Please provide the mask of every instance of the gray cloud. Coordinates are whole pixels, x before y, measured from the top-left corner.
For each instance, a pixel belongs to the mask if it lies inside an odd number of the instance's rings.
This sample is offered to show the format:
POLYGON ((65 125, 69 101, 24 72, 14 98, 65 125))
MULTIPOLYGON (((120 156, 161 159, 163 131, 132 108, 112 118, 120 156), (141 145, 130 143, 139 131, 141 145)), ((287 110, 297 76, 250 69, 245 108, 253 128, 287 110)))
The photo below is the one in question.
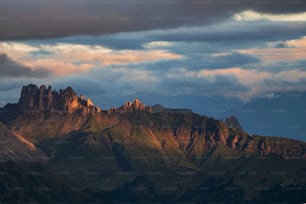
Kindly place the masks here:
POLYGON ((249 9, 263 12, 276 13, 289 13, 305 11, 306 6, 306 2, 302 0, 292 1, 286 0, 281 3, 277 0, 258 1, 232 0, 207 0, 203 1, 195 0, 160 0, 152 1, 134 0, 130 1, 120 0, 111 1, 83 0, 75 1, 49 0, 45 1, 35 0, 24 1, 14 0, 3 0, 0 4, 0 11, 1 15, 0 24, 1 29, 0 36, 0 40, 15 39, 24 39, 45 38, 66 36, 78 34, 103 34, 128 31, 146 30, 160 28, 165 28, 178 27, 184 25, 206 25, 218 21, 222 21, 234 13, 249 9))
POLYGON ((140 95, 147 95, 172 96, 200 96, 223 95, 234 95, 238 93, 249 91, 249 87, 242 84, 239 81, 235 76, 230 74, 222 75, 216 75, 212 81, 204 77, 199 78, 186 76, 174 67, 167 69, 162 70, 164 71, 151 69, 145 70, 141 67, 127 67, 123 69, 111 68, 93 70, 88 74, 92 76, 87 78, 95 78, 88 84, 99 83, 87 88, 90 89, 103 89, 103 94, 113 97, 114 96, 119 98, 127 95, 128 96, 132 95, 136 97, 140 95), (138 78, 144 71, 149 78, 158 78, 158 81, 151 80, 151 81, 146 78, 138 78), (137 77, 138 70, 140 72, 137 77), (170 76, 174 74, 176 77, 170 76))
POLYGON ((26 77, 33 78, 48 77, 50 74, 50 72, 46 70, 42 69, 33 70, 12 60, 5 54, 0 54, 0 78, 7 77, 26 77))
POLYGON ((63 89, 69 86, 71 86, 77 93, 81 94, 85 94, 85 96, 93 96, 103 94, 107 91, 106 90, 105 82, 103 81, 99 81, 92 78, 94 77, 86 77, 86 78, 78 76, 67 76, 69 77, 65 77, 65 79, 51 81, 55 89, 60 90, 58 89, 63 89))
MULTIPOLYGON (((174 71, 182 66, 190 71, 196 71, 205 69, 206 70, 227 69, 235 67, 239 67, 243 69, 255 69, 261 66, 261 59, 255 56, 247 54, 243 54, 236 52, 221 53, 218 57, 218 51, 217 49, 215 53, 212 49, 209 53, 204 54, 200 53, 184 53, 185 58, 177 60, 169 60, 146 63, 127 65, 125 67, 131 70, 135 69, 139 69, 148 70, 153 72, 160 76, 161 76, 170 71, 174 71), (217 54, 215 57, 213 54, 217 54)), ((112 66, 114 68, 123 66, 112 66)))
POLYGON ((289 61, 285 61, 279 60, 281 61, 267 63, 259 64, 253 64, 248 66, 248 69, 258 69, 266 71, 266 72, 277 73, 284 71, 296 70, 304 72, 306 71, 306 60, 302 59, 304 60, 289 61))
POLYGON ((215 56, 207 55, 191 56, 193 57, 185 61, 177 62, 175 62, 182 65, 180 66, 185 66, 189 68, 190 69, 198 70, 203 69, 203 68, 212 70, 213 69, 227 68, 238 67, 244 68, 242 67, 249 64, 258 63, 262 61, 260 59, 256 57, 251 55, 238 53, 236 52, 231 52, 233 53, 228 53, 224 55, 215 56))
POLYGON ((153 33, 152 36, 157 40, 173 41, 196 42, 205 42, 216 43, 231 44, 252 43, 254 40, 262 42, 267 41, 275 41, 289 39, 293 39, 302 36, 306 34, 305 28, 306 24, 305 22, 296 22, 291 24, 286 22, 262 22, 252 22, 252 24, 249 22, 243 22, 229 23, 224 25, 220 24, 219 26, 209 27, 201 29, 180 29, 174 30, 167 32, 161 32, 163 31, 153 33))
MULTIPOLYGON (((14 90, 17 92, 13 94, 15 95, 14 96, 18 97, 20 87, 21 87, 26 84, 28 84, 28 81, 27 80, 13 79, 7 80, 9 79, 1 79, 0 84, 0 91, 2 92, 6 91, 10 91, 14 90)), ((3 94, 2 95, 3 97, 3 94)))
MULTIPOLYGON (((217 23, 213 25, 188 27, 182 27, 170 29, 162 29, 145 31, 131 32, 125 32, 111 35, 91 36, 72 36, 64 38, 50 39, 44 40, 44 43, 48 43, 52 44, 61 42, 66 43, 73 43, 91 45, 101 45, 120 50, 125 49, 144 49, 143 44, 154 41, 168 41, 174 43, 169 47, 165 48, 179 54, 189 54, 201 52, 211 53, 214 52, 224 52, 224 50, 242 49, 249 47, 264 47, 266 42, 280 42, 276 47, 283 47, 287 45, 280 43, 289 40, 299 38, 306 35, 306 22, 296 22, 292 23, 284 22, 269 22, 255 21, 251 23, 249 22, 227 20, 222 23, 217 23)), ((36 42, 40 43, 43 41, 39 40, 36 42)))
POLYGON ((230 75, 216 75, 213 81, 208 80, 205 78, 169 78, 165 77, 160 84, 160 92, 163 92, 163 88, 167 87, 166 95, 172 95, 176 96, 181 95, 188 95, 199 96, 203 95, 208 96, 214 96, 218 95, 229 96, 234 95, 238 93, 247 92, 249 88, 241 84, 238 79, 234 76, 230 75))
POLYGON ((220 56, 214 57, 214 60, 215 66, 212 65, 213 67, 218 68, 229 67, 240 66, 253 63, 258 63, 262 61, 260 59, 256 57, 251 55, 238 53, 235 52, 224 56, 220 56))

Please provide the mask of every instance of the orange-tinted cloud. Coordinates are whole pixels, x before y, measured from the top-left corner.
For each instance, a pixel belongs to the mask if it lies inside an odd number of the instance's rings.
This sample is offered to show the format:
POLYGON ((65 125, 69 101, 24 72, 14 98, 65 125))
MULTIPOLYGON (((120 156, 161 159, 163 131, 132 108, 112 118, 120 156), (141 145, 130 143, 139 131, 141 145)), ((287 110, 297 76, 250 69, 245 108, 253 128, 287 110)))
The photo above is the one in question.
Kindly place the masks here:
POLYGON ((281 48, 265 48, 259 49, 261 48, 253 49, 239 50, 240 53, 254 55, 260 58, 265 61, 290 61, 301 60, 306 59, 306 37, 298 39, 293 40, 285 41, 284 45, 287 45, 287 47, 281 48))
POLYGON ((34 70, 39 67, 49 70, 56 75, 62 76, 67 74, 87 72, 92 68, 97 67, 103 68, 112 65, 125 65, 165 60, 182 59, 183 56, 169 52, 165 50, 114 50, 101 46, 93 46, 73 44, 63 44, 33 46, 22 43, 4 43, 0 43, 0 49, 14 60, 34 70), (32 52, 46 52, 50 54, 42 54, 37 57, 33 57, 32 52))

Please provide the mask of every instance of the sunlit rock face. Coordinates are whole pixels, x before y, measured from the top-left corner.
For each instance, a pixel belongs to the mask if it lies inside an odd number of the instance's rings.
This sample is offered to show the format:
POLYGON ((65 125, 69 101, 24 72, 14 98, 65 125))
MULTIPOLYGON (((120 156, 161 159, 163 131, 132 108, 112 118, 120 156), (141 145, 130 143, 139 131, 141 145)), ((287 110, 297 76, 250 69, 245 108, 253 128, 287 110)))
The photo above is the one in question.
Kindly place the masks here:
POLYGON ((124 104, 126 105, 123 105, 116 109, 117 108, 112 108, 107 112, 112 113, 117 112, 122 113, 126 113, 138 111, 143 111, 152 112, 152 108, 151 106, 147 106, 138 99, 136 97, 133 102, 129 101, 124 104))
POLYGON ((23 86, 18 104, 22 111, 36 112, 55 111, 64 111, 68 113, 71 113, 77 110, 88 112, 89 111, 93 111, 100 112, 100 109, 98 107, 94 106, 93 102, 89 98, 85 100, 84 96, 79 97, 76 93, 71 87, 67 87, 67 88, 58 92, 52 89, 50 85, 47 89, 44 85, 43 85, 38 88, 36 85, 31 84, 26 86, 23 86))

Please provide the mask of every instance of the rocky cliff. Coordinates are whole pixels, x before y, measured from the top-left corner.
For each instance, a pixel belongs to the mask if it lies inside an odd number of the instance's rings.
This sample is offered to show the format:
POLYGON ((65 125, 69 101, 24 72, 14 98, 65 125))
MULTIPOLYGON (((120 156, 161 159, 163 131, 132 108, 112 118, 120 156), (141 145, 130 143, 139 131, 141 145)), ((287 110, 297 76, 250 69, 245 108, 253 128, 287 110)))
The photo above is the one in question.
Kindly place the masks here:
POLYGON ((136 97, 133 102, 129 101, 124 104, 126 105, 123 105, 118 108, 114 108, 114 107, 109 109, 108 112, 109 114, 114 113, 129 113, 137 111, 140 111, 153 112, 152 108, 151 106, 147 106, 138 99, 136 97))
POLYGON ((42 112, 62 111, 70 113, 77 111, 85 112, 94 111, 98 112, 100 111, 99 107, 95 106, 90 99, 85 99, 83 96, 79 97, 74 91, 71 87, 67 87, 67 88, 58 92, 54 90, 53 91, 50 85, 47 89, 46 86, 42 85, 39 88, 35 85, 31 84, 27 86, 23 86, 18 104, 21 110, 27 112, 33 112, 37 111, 42 112))

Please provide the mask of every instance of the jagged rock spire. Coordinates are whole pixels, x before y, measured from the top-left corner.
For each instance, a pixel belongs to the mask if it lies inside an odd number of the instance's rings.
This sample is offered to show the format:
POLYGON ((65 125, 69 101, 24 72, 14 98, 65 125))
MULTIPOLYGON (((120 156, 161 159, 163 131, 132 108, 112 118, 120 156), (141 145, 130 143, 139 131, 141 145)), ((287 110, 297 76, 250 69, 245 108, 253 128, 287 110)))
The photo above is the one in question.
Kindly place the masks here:
POLYGON ((47 111, 63 111, 71 113, 77 110, 86 111, 100 111, 100 109, 94 105, 92 101, 88 98, 89 99, 85 99, 84 95, 79 97, 75 91, 71 87, 67 87, 67 88, 58 92, 52 89, 50 85, 46 90, 46 85, 41 85, 39 89, 35 84, 31 84, 23 87, 21 91, 21 95, 18 104, 20 108, 24 111, 42 111, 40 112, 47 111))
POLYGON ((136 97, 133 102, 129 101, 126 102, 125 105, 123 105, 118 108, 113 108, 115 107, 110 108, 108 112, 111 113, 115 112, 120 113, 125 113, 139 111, 143 111, 152 112, 152 110, 151 106, 147 106, 138 99, 136 97))

